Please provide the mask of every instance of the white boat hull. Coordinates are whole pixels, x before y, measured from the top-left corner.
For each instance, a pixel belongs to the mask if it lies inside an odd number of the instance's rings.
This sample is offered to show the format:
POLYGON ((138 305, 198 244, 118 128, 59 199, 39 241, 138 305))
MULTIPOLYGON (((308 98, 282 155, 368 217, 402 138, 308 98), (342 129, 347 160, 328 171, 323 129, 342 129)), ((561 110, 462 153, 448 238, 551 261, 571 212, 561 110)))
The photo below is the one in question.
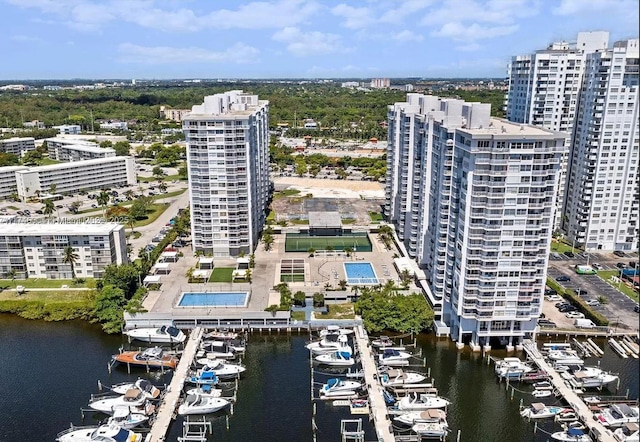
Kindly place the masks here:
POLYGON ((186 403, 181 404, 178 409, 178 414, 180 415, 207 414, 214 413, 224 408, 229 405, 229 401, 225 399, 218 398, 212 397, 208 397, 201 395, 204 400, 202 405, 195 406, 191 406, 186 403))
POLYGON ((154 328, 138 328, 123 332, 130 338, 149 343, 161 343, 176 344, 184 342, 186 339, 186 335, 181 331, 177 331, 174 336, 166 332, 161 332, 162 329, 154 328))
POLYGON ((188 395, 195 395, 210 396, 216 398, 222 397, 222 390, 220 389, 211 389, 208 391, 204 391, 200 388, 191 388, 186 391, 187 396, 188 395))
POLYGON ((332 353, 328 353, 330 354, 326 354, 320 355, 315 357, 314 360, 319 363, 330 366, 337 366, 348 367, 354 365, 355 361, 351 358, 345 359, 347 358, 334 358, 332 353))
POLYGON ((130 430, 121 428, 120 426, 112 424, 108 424, 98 427, 82 427, 76 429, 72 428, 58 435, 56 442, 93 442, 97 441, 108 442, 142 442, 142 436, 130 430))
POLYGON ((449 405, 449 401, 443 398, 435 396, 428 396, 421 400, 413 400, 408 396, 404 396, 398 403, 398 410, 404 410, 411 411, 413 410, 418 411, 422 410, 435 409, 445 408, 449 405))
POLYGON ((133 411, 144 404, 145 400, 139 401, 129 402, 125 401, 124 396, 118 396, 120 397, 102 399, 90 403, 89 407, 95 410, 109 415, 113 414, 114 409, 118 407, 127 407, 133 411))
POLYGON ((550 390, 534 390, 531 395, 537 398, 542 398, 549 397, 553 395, 553 392, 550 390))
POLYGON ((521 416, 528 419, 545 419, 554 417, 563 410, 563 408, 557 407, 549 407, 539 412, 535 412, 530 408, 526 408, 520 412, 521 416))
POLYGON ((362 387, 362 384, 359 382, 346 380, 342 380, 337 384, 331 386, 327 383, 322 386, 319 391, 320 395, 329 396, 356 394, 354 392, 362 387))
POLYGON ((413 425, 412 428, 413 431, 424 437, 435 437, 440 438, 446 436, 448 432, 448 427, 440 423, 420 422, 413 425))
POLYGON ((556 441, 565 442, 592 442, 591 437, 586 434, 578 435, 579 436, 569 435, 565 430, 560 432, 556 432, 551 435, 552 439, 556 441))
POLYGON ((391 387, 407 385, 412 384, 419 383, 425 380, 427 377, 419 373, 413 372, 404 372, 400 375, 395 377, 391 376, 387 373, 383 373, 381 376, 381 385, 385 387, 391 387))

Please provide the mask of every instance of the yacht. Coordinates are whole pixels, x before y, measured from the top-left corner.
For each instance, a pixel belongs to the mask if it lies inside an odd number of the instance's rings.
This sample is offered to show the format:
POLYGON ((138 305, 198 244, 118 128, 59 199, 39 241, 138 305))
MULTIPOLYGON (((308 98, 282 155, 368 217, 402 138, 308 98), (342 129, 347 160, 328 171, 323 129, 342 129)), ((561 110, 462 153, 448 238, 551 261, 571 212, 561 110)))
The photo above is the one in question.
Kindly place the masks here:
POLYGON ((207 359, 206 363, 200 373, 208 372, 206 371, 213 372, 219 379, 227 379, 240 377, 241 373, 246 372, 246 367, 239 364, 227 364, 220 360, 212 359, 207 359))
POLYGON ((581 429, 575 428, 569 428, 563 431, 553 433, 551 436, 553 440, 563 442, 592 442, 592 438, 581 429))
POLYGON ((320 337, 324 337, 328 335, 350 335, 354 333, 353 329, 340 328, 339 326, 333 325, 329 325, 326 329, 320 330, 319 335, 320 337))
POLYGON ((200 348, 208 347, 212 349, 216 349, 225 348, 235 353, 244 353, 246 350, 246 341, 239 339, 232 339, 230 340, 206 340, 201 342, 200 348))
POLYGON ((502 360, 496 362, 495 367, 495 373, 498 377, 503 378, 519 378, 525 374, 533 371, 532 367, 518 358, 516 357, 507 357, 502 360))
POLYGON ((448 425, 438 422, 417 422, 411 427, 413 431, 420 435, 421 437, 430 438, 437 438, 441 440, 445 438, 448 432, 448 425))
POLYGON ((236 358, 239 352, 236 351, 235 348, 225 341, 203 341, 200 345, 200 352, 198 352, 197 356, 200 357, 206 356, 206 358, 211 358, 234 359, 236 358))
POLYGON ((337 351, 336 352, 323 354, 317 356, 313 359, 322 364, 332 366, 351 366, 356 363, 352 357, 351 353, 344 353, 337 351))
POLYGON ((345 335, 326 335, 322 340, 309 343, 306 347, 309 350, 314 354, 322 354, 337 351, 338 349, 349 348, 348 343, 348 337, 345 335))
POLYGON ((186 398, 184 403, 179 406, 178 411, 178 415, 205 414, 213 413, 222 409, 229 405, 230 402, 226 399, 202 395, 188 395, 186 398))
POLYGON ((567 349, 561 350, 550 350, 547 355, 547 357, 551 362, 552 364, 569 365, 574 365, 583 366, 584 362, 575 350, 567 349))
POLYGON ((380 382, 383 387, 400 387, 404 385, 411 384, 419 383, 425 380, 426 378, 423 374, 415 372, 406 372, 401 369, 390 369, 380 375, 380 382))
POLYGON ((639 411, 638 407, 634 407, 624 404, 612 404, 611 406, 603 410, 599 413, 595 415, 595 418, 601 422, 603 426, 614 428, 622 427, 626 423, 633 423, 638 424, 639 420, 639 411))
POLYGON ((201 386, 202 385, 207 385, 211 386, 219 384, 219 380, 215 373, 211 371, 202 371, 192 376, 187 378, 186 382, 187 382, 201 386))
POLYGON ((58 434, 56 440, 58 442, 141 442, 143 439, 141 435, 130 430, 122 428, 121 426, 112 423, 97 427, 93 426, 89 427, 72 427, 58 434))
POLYGON ((378 360, 380 364, 385 365, 393 366, 394 365, 408 365, 410 361, 408 361, 411 356, 409 353, 389 348, 385 348, 382 353, 378 355, 378 360))
POLYGON ((620 378, 616 375, 596 367, 586 367, 573 372, 576 383, 583 388, 599 388, 617 381, 620 378))
POLYGON ((110 390, 118 394, 124 395, 128 391, 132 389, 136 389, 140 390, 147 400, 154 400, 159 399, 161 393, 160 390, 147 380, 143 379, 139 379, 133 383, 124 383, 113 385, 110 390))
POLYGON ((441 397, 432 395, 411 393, 399 400, 397 406, 398 410, 422 410, 444 408, 449 405, 449 401, 441 397))
POLYGON ((195 388, 191 388, 186 391, 186 395, 204 395, 214 397, 222 397, 222 390, 213 388, 209 385, 204 384, 195 388))
POLYGON ((440 409, 430 409, 423 411, 414 411, 403 414, 395 417, 393 420, 410 426, 416 423, 423 422, 432 422, 447 424, 445 411, 440 409))
POLYGON ((143 406, 147 400, 143 392, 136 388, 132 388, 123 395, 113 397, 99 398, 90 402, 89 407, 95 410, 108 414, 113 414, 115 408, 120 407, 134 408, 143 406))
POLYGON ((373 340, 372 339, 371 343, 373 347, 382 349, 385 348, 394 348, 398 350, 404 350, 404 347, 397 344, 393 341, 387 336, 383 335, 373 340))
POLYGON ((204 339, 227 340, 233 340, 238 338, 238 333, 232 332, 228 330, 214 330, 203 335, 204 339))
POLYGON ((536 389, 531 393, 533 397, 538 398, 542 398, 549 397, 553 395, 553 391, 551 389, 543 390, 538 390, 536 389))
POLYGON ((640 434, 639 427, 637 423, 625 423, 620 428, 616 429, 613 433, 615 439, 620 442, 640 442, 640 434))
POLYGON ((125 406, 118 406, 114 408, 112 417, 110 417, 107 423, 110 423, 118 425, 125 429, 131 429, 136 427, 148 421, 149 417, 143 413, 132 411, 131 407, 125 406))
POLYGON ((525 408, 520 411, 520 415, 525 418, 532 419, 543 419, 553 417, 565 409, 562 407, 548 406, 542 403, 532 403, 530 407, 525 408))
POLYGON ((159 347, 154 347, 139 351, 125 351, 117 355, 112 356, 113 360, 122 363, 130 365, 141 366, 151 368, 164 368, 175 369, 178 363, 178 358, 175 356, 167 354, 159 347))
POLYGON ((351 396, 355 394, 363 385, 359 382, 335 378, 331 378, 321 387, 319 391, 320 395, 327 397, 336 396, 351 396))
POLYGON ((183 343, 186 339, 186 335, 179 329, 173 326, 163 326, 159 328, 141 328, 129 330, 124 332, 129 338, 151 343, 167 343, 172 344, 183 343))

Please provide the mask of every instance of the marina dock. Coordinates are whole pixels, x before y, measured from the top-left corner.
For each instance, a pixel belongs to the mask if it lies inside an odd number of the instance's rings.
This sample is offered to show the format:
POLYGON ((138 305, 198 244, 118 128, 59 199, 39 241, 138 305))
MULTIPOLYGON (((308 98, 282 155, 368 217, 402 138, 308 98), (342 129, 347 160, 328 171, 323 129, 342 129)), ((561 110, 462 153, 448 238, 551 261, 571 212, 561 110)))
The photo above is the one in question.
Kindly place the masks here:
POLYGON ((534 341, 525 339, 523 343, 525 351, 530 359, 542 370, 547 372, 550 376, 549 380, 562 397, 565 399, 588 428, 590 433, 595 436, 597 441, 604 442, 616 442, 616 440, 608 430, 598 421, 593 419, 592 413, 589 408, 581 398, 568 386, 558 372, 549 365, 538 350, 534 341))
POLYGON ((358 325, 355 329, 355 340, 360 355, 362 367, 364 372, 364 378, 368 389, 370 412, 373 419, 379 441, 388 442, 394 442, 395 438, 391 430, 390 424, 387 417, 387 407, 382 392, 382 388, 375 377, 377 370, 374 358, 369 348, 369 339, 362 325, 358 325))
POLYGON ((159 406, 157 415, 150 432, 145 440, 147 442, 159 442, 164 441, 170 425, 174 417, 178 403, 185 381, 203 335, 203 329, 197 326, 191 333, 174 374, 172 380, 162 401, 159 406))

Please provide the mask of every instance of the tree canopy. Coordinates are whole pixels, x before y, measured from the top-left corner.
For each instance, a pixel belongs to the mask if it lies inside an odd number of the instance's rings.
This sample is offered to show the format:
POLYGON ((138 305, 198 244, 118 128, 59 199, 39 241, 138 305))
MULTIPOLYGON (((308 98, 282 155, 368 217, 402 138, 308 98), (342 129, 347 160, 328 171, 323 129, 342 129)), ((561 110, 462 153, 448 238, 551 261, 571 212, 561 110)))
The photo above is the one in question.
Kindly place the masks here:
POLYGON ((370 332, 381 332, 386 330, 404 333, 409 332, 419 332, 428 328, 433 321, 433 311, 428 305, 423 295, 414 293, 409 295, 399 294, 394 285, 360 288, 360 296, 356 304, 356 311, 362 316, 365 328, 370 332))

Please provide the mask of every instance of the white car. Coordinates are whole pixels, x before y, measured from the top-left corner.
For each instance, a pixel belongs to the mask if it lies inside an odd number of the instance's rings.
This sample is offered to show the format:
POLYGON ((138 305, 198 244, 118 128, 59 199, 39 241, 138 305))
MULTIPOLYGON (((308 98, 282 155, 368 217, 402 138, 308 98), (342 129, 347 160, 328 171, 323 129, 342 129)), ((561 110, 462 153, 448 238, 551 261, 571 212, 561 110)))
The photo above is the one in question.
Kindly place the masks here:
POLYGON ((599 306, 600 304, 601 303, 597 300, 595 299, 591 299, 586 301, 586 304, 590 306, 599 306))
POLYGON ((565 313, 565 316, 570 319, 584 319, 585 317, 584 313, 573 311, 571 312, 569 312, 565 313))
POLYGON ((597 270, 600 270, 604 267, 601 264, 597 263, 592 263, 592 267, 597 270))
POLYGON ((563 298, 559 295, 549 295, 545 297, 547 301, 551 302, 555 302, 562 301, 563 298))

